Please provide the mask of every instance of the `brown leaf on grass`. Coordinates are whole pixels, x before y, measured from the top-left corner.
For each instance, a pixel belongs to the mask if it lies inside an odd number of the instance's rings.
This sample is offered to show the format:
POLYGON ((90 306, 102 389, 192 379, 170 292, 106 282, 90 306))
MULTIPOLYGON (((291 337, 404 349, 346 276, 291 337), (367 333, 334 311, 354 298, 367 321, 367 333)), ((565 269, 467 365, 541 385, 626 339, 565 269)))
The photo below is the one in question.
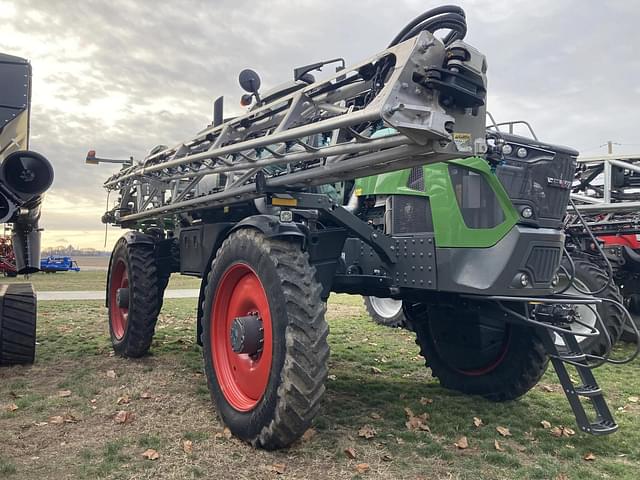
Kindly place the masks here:
POLYGON ((576 432, 572 429, 568 427, 563 427, 563 436, 571 436, 575 435, 576 432))
POLYGON ((383 462, 389 462, 393 461, 393 457, 392 456, 388 454, 383 454, 381 458, 383 462))
POLYGON ((147 391, 140 393, 140 398, 143 399, 151 399, 151 394, 147 391))
POLYGON ((113 379, 117 378, 117 375, 115 371, 113 370, 109 370, 106 372, 106 376, 111 379, 113 379))
POLYGON ((550 385, 546 384, 541 384, 540 387, 540 389, 546 392, 550 392, 548 393, 554 392, 554 388, 550 385))
POLYGON ((425 405, 431 404, 433 403, 433 399, 425 397, 421 397, 420 402, 420 404, 425 405))
POLYGON ((550 422, 546 420, 542 420, 540 423, 541 425, 544 429, 548 429, 552 426, 550 422))
POLYGON ((65 398, 70 397, 72 393, 71 390, 59 390, 57 394, 58 397, 65 398))
POLYGON ((317 432, 314 428, 308 428, 301 437, 302 441, 307 442, 311 440, 316 436, 317 432))
POLYGON ((64 423, 76 423, 78 422, 77 418, 73 415, 69 413, 68 413, 63 416, 64 423))
POLYGON ((371 368, 371 372, 374 374, 381 374, 382 372, 383 371, 379 368, 374 366, 372 367, 371 368))
POLYGON ((374 419, 378 420, 382 418, 381 415, 376 412, 371 412, 370 415, 371 418, 374 419))
POLYGON ((503 452, 504 450, 497 439, 495 441, 494 439, 494 444, 495 450, 503 452))
POLYGON ((453 444, 459 449, 467 449, 469 445, 468 442, 468 440, 466 436, 462 436, 458 441, 453 444))
POLYGON ((117 423, 122 424, 130 423, 134 420, 135 416, 133 412, 122 410, 118 411, 114 417, 114 421, 117 423))
POLYGON ((351 459, 356 459, 357 455, 355 450, 353 447, 349 447, 344 449, 344 452, 347 457, 351 459))
POLYGON ((478 417, 473 417, 473 422, 476 428, 477 426, 478 428, 484 425, 483 420, 478 417))
POLYGON ((371 426, 369 425, 365 425, 359 429, 358 432, 358 436, 366 439, 370 439, 374 437, 377 433, 375 429, 371 426))
POLYGON ((278 464, 272 464, 271 466, 271 470, 276 473, 279 474, 284 474, 286 470, 286 464, 280 463, 276 463, 278 464))
POLYGON ((6 410, 10 412, 13 412, 19 409, 19 407, 14 403, 10 403, 12 404, 7 405, 6 410))
POLYGON ((189 440, 185 440, 182 442, 183 450, 186 454, 191 454, 193 451, 193 442, 189 440))
POLYGON ((640 400, 640 398, 637 396, 631 396, 627 398, 630 403, 638 403, 640 400))
POLYGON ((130 398, 128 394, 125 394, 117 399, 117 405, 128 404, 130 403, 130 398))
POLYGON ((406 443, 405 442, 402 438, 398 437, 395 438, 398 445, 402 445, 406 443))
POLYGON ((358 463, 355 468, 357 472, 357 473, 362 474, 367 473, 365 472, 369 471, 370 467, 368 463, 358 463))
POLYGON ((425 413, 416 416, 413 411, 409 408, 405 408, 405 413, 407 417, 405 424, 408 430, 420 430, 430 432, 430 429, 426 422, 428 421, 429 417, 429 413, 425 413))
POLYGON ((333 381, 335 381, 337 378, 337 376, 333 374, 331 374, 327 376, 327 379, 333 381))
POLYGON ((561 437, 562 435, 562 430, 561 428, 556 426, 557 427, 553 427, 550 431, 551 435, 555 437, 561 437))
POLYGON ((154 449, 146 449, 142 454, 143 457, 149 460, 157 460, 159 457, 159 453, 154 449))
POLYGON ((569 437, 575 435, 575 431, 571 428, 562 426, 557 426, 559 427, 553 427, 550 431, 551 434, 555 437, 569 437))
POLYGON ((228 427, 224 427, 222 434, 226 439, 230 439, 232 438, 232 434, 229 428, 228 427))
POLYGON ((582 458, 586 461, 595 461, 596 457, 592 452, 589 452, 582 458))
POLYGON ((35 426, 40 427, 48 425, 48 422, 38 422, 34 423, 35 426))
POLYGON ((63 424, 64 422, 64 418, 63 416, 55 415, 57 416, 52 416, 48 418, 49 423, 54 424, 63 424))
POLYGON ((499 426, 498 427, 497 425, 496 430, 501 436, 505 437, 512 436, 512 435, 509 429, 505 427, 499 426))

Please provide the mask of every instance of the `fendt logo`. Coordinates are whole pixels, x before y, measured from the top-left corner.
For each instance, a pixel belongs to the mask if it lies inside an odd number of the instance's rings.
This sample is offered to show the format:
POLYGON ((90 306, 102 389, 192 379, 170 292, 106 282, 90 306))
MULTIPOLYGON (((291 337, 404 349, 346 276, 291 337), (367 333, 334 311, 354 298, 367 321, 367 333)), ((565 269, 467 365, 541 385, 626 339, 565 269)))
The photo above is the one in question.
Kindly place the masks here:
POLYGON ((546 179, 549 186, 565 189, 569 189, 571 186, 571 181, 557 178, 549 177, 546 179))

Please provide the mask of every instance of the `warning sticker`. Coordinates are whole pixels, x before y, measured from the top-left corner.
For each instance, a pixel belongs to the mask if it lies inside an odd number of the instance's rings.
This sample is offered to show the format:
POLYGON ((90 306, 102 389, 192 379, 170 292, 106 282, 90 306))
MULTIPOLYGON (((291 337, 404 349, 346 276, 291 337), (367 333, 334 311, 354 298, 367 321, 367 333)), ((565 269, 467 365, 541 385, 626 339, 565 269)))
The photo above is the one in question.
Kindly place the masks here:
POLYGON ((470 133, 456 132, 453 134, 453 138, 456 145, 458 151, 463 152, 472 152, 473 150, 472 141, 472 137, 470 133))

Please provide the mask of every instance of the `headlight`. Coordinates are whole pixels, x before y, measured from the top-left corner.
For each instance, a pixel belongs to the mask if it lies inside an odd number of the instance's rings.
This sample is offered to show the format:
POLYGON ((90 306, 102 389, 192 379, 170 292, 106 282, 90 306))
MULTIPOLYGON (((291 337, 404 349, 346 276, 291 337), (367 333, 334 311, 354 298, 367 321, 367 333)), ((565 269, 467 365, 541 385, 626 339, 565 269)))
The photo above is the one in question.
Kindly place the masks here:
POLYGON ((524 218, 528 219, 532 217, 533 215, 533 211, 531 207, 526 207, 521 210, 521 216, 524 218))
POLYGON ((502 153, 505 155, 509 155, 512 153, 513 149, 511 145, 507 144, 504 144, 502 148, 502 153))
POLYGON ((519 158, 524 158, 526 157, 528 153, 526 148, 522 147, 521 147, 517 149, 516 154, 518 157, 519 158))

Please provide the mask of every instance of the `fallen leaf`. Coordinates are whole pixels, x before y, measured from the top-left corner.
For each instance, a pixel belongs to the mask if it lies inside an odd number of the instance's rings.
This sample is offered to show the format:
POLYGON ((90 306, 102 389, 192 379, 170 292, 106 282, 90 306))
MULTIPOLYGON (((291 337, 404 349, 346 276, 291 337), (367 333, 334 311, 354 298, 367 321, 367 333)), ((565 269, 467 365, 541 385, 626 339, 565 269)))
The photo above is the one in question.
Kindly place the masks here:
POLYGON ((278 474, 284 474, 286 470, 286 465, 284 464, 274 464, 271 466, 271 470, 278 474))
POLYGON ((568 427, 563 427, 563 436, 571 436, 575 435, 576 432, 572 429, 568 427))
POLYGON ((358 436, 367 439, 369 439, 374 438, 377 432, 372 426, 368 425, 364 425, 364 426, 360 428, 358 432, 358 436))
POLYGON ((583 458, 584 460, 589 461, 595 461, 596 457, 592 452, 588 452, 583 458))
POLYGON ((392 456, 388 454, 385 454, 381 457, 382 461, 389 462, 393 461, 393 457, 392 456))
POLYGON ((227 427, 226 426, 223 430, 222 434, 226 439, 230 439, 232 438, 232 434, 229 428, 227 427))
POLYGON ((499 434, 504 437, 512 436, 512 435, 509 429, 505 427, 499 426, 497 426, 496 429, 499 434))
POLYGON ((114 421, 121 424, 130 423, 134 420, 134 416, 133 412, 126 411, 124 410, 120 410, 122 411, 118 411, 114 417, 114 421))
POLYGON ((396 441, 398 445, 402 445, 406 443, 405 442, 402 438, 398 437, 396 437, 396 441))
POLYGON ((72 393, 71 390, 59 390, 57 394, 58 397, 65 398, 70 397, 72 393))
POLYGON ((151 398, 151 394, 149 392, 145 391, 140 394, 140 398, 143 399, 149 399, 151 398))
POLYGON ((149 460, 155 460, 159 458, 159 453, 154 449, 146 449, 142 454, 143 457, 149 460))
POLYGON ((126 404, 130 403, 130 398, 128 394, 126 394, 118 398, 116 403, 119 405, 126 404))
POLYGON ((478 417, 473 417, 473 422, 475 426, 476 427, 480 427, 484 425, 483 420, 478 417))
POLYGON ((544 420, 540 422, 542 427, 545 429, 548 429, 552 427, 551 423, 545 420, 544 420))
POLYGON ((550 431, 551 435, 555 437, 561 437, 562 435, 562 429, 559 427, 553 427, 550 431))
POLYGON ((328 379, 334 381, 337 379, 336 375, 335 375, 332 374, 327 376, 328 379))
POLYGON ((421 397, 420 402, 422 405, 426 405, 431 404, 433 403, 433 399, 425 397, 421 397))
POLYGON ((13 412, 14 411, 18 410, 19 408, 15 403, 11 403, 6 407, 7 411, 13 412))
POLYGON ((469 445, 468 444, 468 440, 466 436, 462 436, 458 441, 454 443, 455 446, 460 449, 467 449, 469 445))
POLYGON ((64 417, 62 416, 56 415, 58 416, 53 416, 49 417, 49 423, 54 424, 63 424, 64 422, 64 417))
POLYGON ((408 430, 419 430, 426 431, 430 432, 430 429, 426 422, 428 421, 429 417, 429 413, 424 413, 420 415, 416 416, 410 408, 405 408, 405 413, 407 417, 405 424, 408 430))
POLYGON ((632 403, 638 403, 640 400, 640 398, 637 396, 630 396, 629 398, 628 396, 628 401, 632 403))
POLYGON ((504 450, 497 439, 495 440, 494 441, 494 446, 497 451, 504 451, 504 450))
POLYGON ((344 449, 344 452, 348 458, 352 459, 356 459, 357 455, 355 450, 353 447, 349 447, 344 449))
POLYGON ((552 386, 545 384, 541 384, 543 385, 540 385, 541 390, 545 391, 546 392, 554 392, 554 390, 552 386))
POLYGON ((64 423, 77 423, 78 421, 76 417, 73 415, 68 413, 63 416, 64 423))
POLYGON ((313 428, 308 428, 304 433, 301 438, 302 438, 302 441, 309 441, 314 438, 317 433, 317 431, 313 428))
POLYGON ((375 367, 371 367, 371 372, 374 374, 381 374, 382 372, 382 370, 377 367, 373 366, 375 367))
POLYGON ((116 372, 113 370, 108 370, 106 374, 108 378, 113 379, 115 379, 117 376, 116 372))
POLYGON ((48 422, 36 422, 34 425, 38 427, 40 427, 48 425, 48 422))
POLYGON ((91 399, 90 402, 92 404, 93 404, 97 403, 97 399, 93 398, 95 399, 91 399))
POLYGON ((193 450, 193 442, 189 440, 184 440, 182 443, 184 452, 188 454, 191 454, 193 450))
POLYGON ((371 412, 370 415, 371 418, 374 419, 378 420, 382 418, 379 414, 375 412, 371 412))
POLYGON ((362 474, 366 473, 370 468, 368 463, 360 463, 355 466, 357 473, 362 474))

